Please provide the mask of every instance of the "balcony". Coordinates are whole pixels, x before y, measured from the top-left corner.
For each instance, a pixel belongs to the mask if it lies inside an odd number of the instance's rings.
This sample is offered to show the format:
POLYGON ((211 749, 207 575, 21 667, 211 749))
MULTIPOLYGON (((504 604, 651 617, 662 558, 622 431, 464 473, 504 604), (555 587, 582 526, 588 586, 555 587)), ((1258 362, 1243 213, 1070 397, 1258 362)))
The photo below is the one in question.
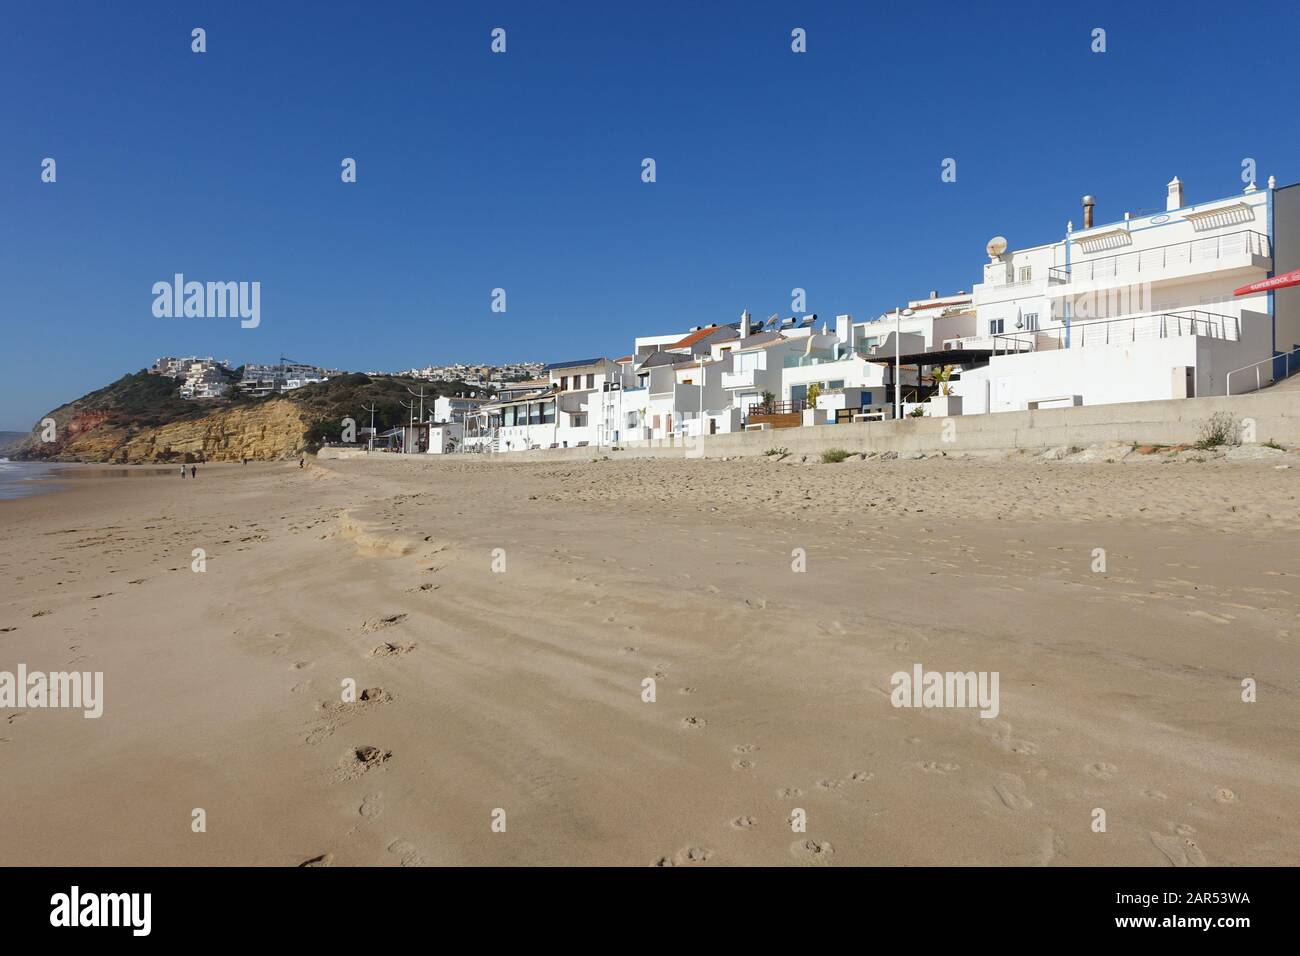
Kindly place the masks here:
POLYGON ((756 387, 756 373, 764 370, 748 369, 750 370, 722 372, 721 385, 722 389, 752 389, 756 387))
POLYGON ((1089 283, 1108 285, 1187 277, 1215 272, 1256 269, 1267 271, 1271 266, 1271 253, 1268 237, 1255 231, 1240 231, 1219 236, 1211 236, 1179 243, 1091 259, 1082 259, 1069 264, 1049 268, 1048 281, 1054 295, 1068 294, 1061 286, 1089 283))
POLYGON ((1050 329, 992 335, 994 354, 999 354, 1119 345, 1176 337, 1195 336, 1232 341, 1240 340, 1241 318, 1194 310, 1146 314, 1072 323, 1068 329, 1063 325, 1050 329))

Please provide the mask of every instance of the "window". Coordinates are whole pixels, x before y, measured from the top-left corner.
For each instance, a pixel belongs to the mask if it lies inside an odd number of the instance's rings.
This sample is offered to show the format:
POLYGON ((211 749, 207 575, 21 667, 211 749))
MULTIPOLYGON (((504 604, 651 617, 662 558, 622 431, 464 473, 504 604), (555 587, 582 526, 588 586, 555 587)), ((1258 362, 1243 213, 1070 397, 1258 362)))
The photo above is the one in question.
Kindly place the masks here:
POLYGON ((573 413, 571 416, 571 427, 578 428, 586 427, 587 423, 587 417, 585 413, 573 413))
POLYGON ((995 335, 1002 334, 1004 330, 1004 320, 1002 319, 989 320, 989 327, 988 331, 990 335, 995 335))
POLYGON ((1025 283, 1032 281, 1032 266, 1021 266, 1018 270, 1018 282, 1025 283))
POLYGON ((594 373, 586 376, 586 389, 592 389, 596 386, 594 381, 595 377, 594 373))
POLYGON ((528 423, 533 425, 542 424, 542 405, 539 403, 533 403, 528 406, 529 410, 528 417, 528 423))
POLYGON ((864 340, 863 345, 866 348, 874 348, 879 346, 880 342, 880 336, 872 336, 874 337, 869 337, 864 340))
POLYGON ((544 403, 541 407, 542 411, 542 424, 555 424, 555 415, 556 403, 552 401, 544 403))
POLYGON ((569 377, 565 376, 560 378, 560 390, 563 391, 568 389, 568 378, 569 377))
POLYGON ((1023 317, 1024 328, 1029 331, 1037 331, 1039 328, 1039 320, 1038 313, 1026 313, 1023 317))

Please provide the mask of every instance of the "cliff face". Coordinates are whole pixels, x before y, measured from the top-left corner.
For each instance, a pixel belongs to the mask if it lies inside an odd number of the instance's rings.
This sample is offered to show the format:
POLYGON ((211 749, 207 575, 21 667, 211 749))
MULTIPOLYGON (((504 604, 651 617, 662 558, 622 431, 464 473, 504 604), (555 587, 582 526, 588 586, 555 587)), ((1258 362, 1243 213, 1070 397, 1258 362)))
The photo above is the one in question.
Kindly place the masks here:
POLYGON ((265 460, 294 456, 304 448, 308 425, 299 406, 282 398, 220 410, 205 416, 148 427, 114 424, 101 411, 68 409, 69 414, 61 422, 56 412, 56 442, 41 443, 38 436, 27 439, 19 453, 22 457, 64 461, 105 462, 214 461, 265 460))
POLYGON ((463 383, 433 383, 352 373, 303 387, 276 398, 253 399, 240 395, 210 400, 188 400, 181 397, 179 381, 140 370, 55 409, 42 419, 54 419, 55 441, 43 442, 40 424, 20 445, 5 452, 18 459, 99 462, 236 461, 241 459, 264 460, 295 456, 326 441, 339 439, 345 417, 357 422, 367 421, 373 408, 375 427, 406 421, 409 413, 405 404, 416 387, 424 391, 427 407, 438 395, 462 393, 463 383))

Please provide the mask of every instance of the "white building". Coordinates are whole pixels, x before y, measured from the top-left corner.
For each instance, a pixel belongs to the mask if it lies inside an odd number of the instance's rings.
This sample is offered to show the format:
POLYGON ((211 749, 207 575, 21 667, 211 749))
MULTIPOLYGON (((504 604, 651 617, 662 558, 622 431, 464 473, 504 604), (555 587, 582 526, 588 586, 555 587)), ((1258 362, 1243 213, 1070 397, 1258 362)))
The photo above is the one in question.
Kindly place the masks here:
POLYGON ((486 400, 476 397, 450 396, 440 396, 434 400, 432 411, 433 421, 438 422, 451 422, 464 424, 467 418, 474 418, 486 400))
MULTIPOLYGON (((1226 394, 1228 373, 1260 361, 1268 369, 1270 357, 1300 344, 1300 313, 1290 306, 1280 309, 1273 293, 1234 296, 1234 290, 1274 273, 1274 232, 1300 217, 1300 210, 1275 208, 1273 185, 1261 191, 1251 184, 1239 195, 1189 205, 1181 180, 1168 183, 1165 212, 1093 225, 1094 198, 1085 196, 1082 230, 1069 224, 1061 241, 1010 251, 1001 236, 990 241, 982 282, 974 287, 976 331, 952 345, 967 349, 990 349, 988 366, 964 369, 952 390, 963 398, 965 414, 1075 404, 1097 404, 1226 394)), ((1246 390, 1246 375, 1233 382, 1233 392, 1246 390)))

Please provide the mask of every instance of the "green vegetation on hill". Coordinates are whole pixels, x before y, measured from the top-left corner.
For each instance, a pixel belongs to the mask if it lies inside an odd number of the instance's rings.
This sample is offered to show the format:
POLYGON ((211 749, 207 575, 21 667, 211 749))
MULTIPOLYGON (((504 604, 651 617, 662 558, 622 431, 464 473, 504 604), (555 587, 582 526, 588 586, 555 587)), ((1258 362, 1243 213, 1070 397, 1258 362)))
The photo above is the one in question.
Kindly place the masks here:
POLYGON ((98 412, 104 414, 103 422, 108 425, 141 428, 155 427, 175 421, 199 417, 211 411, 210 403, 197 403, 180 397, 180 382, 170 378, 141 371, 125 375, 112 383, 55 410, 51 414, 57 421, 64 412, 98 412))
POLYGON ((371 424, 370 407, 375 408, 374 426, 381 431, 409 421, 410 412, 401 402, 413 400, 408 387, 418 393, 423 384, 426 417, 431 413, 434 400, 442 395, 468 394, 470 389, 460 382, 424 382, 405 378, 348 374, 278 395, 254 398, 234 387, 224 398, 195 400, 181 398, 179 380, 142 371, 126 375, 48 413, 57 422, 57 442, 41 443, 39 425, 11 449, 19 457, 41 458, 83 454, 102 456, 108 452, 94 444, 97 438, 109 441, 106 447, 113 450, 137 437, 174 424, 202 419, 229 411, 265 406, 271 412, 272 403, 291 403, 309 425, 305 441, 309 448, 340 439, 344 418, 354 419, 358 430, 371 424), (96 450, 85 452, 89 442, 96 450))
POLYGON ((371 424, 370 407, 375 408, 374 425, 379 432, 407 422, 411 412, 401 402, 418 401, 407 388, 418 392, 424 386, 424 406, 426 418, 431 413, 433 402, 438 397, 460 393, 469 394, 469 387, 457 382, 422 382, 418 380, 394 377, 374 377, 359 373, 353 373, 303 387, 285 394, 285 398, 302 407, 311 424, 307 437, 309 444, 316 445, 339 439, 344 417, 351 417, 359 430, 371 424))

